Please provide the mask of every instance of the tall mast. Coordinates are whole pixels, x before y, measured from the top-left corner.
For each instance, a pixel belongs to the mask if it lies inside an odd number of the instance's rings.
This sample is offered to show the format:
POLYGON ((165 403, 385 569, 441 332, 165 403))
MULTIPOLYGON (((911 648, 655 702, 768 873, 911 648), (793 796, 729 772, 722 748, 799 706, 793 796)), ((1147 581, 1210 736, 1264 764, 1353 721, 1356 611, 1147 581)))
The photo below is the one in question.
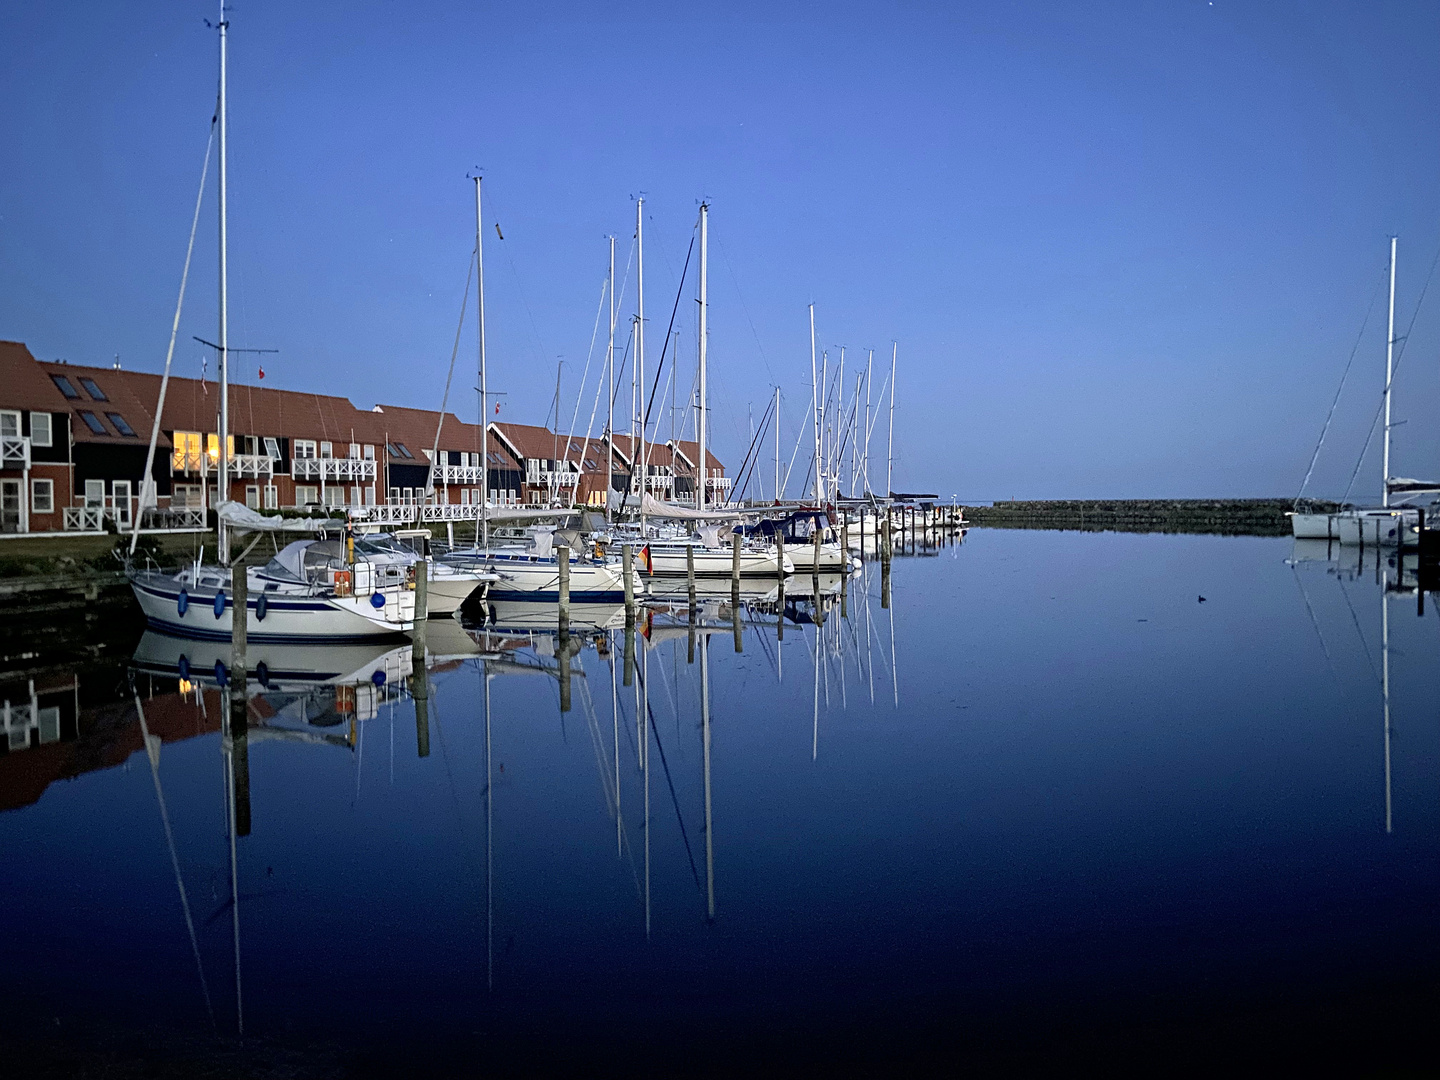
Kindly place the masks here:
POLYGON ((775 388, 775 469, 774 498, 777 503, 781 501, 780 484, 780 391, 778 384, 775 388))
POLYGON ((644 502, 647 487, 644 418, 644 304, 643 279, 643 197, 637 199, 636 233, 637 253, 637 310, 635 375, 639 390, 635 419, 638 432, 638 442, 633 446, 632 473, 634 463, 638 461, 640 468, 640 520, 642 537, 645 523, 644 502))
POLYGON ((821 472, 822 468, 821 449, 821 423, 816 363, 816 349, 814 319, 814 306, 812 302, 809 306, 812 379, 812 420, 814 439, 815 473, 815 500, 817 507, 823 503, 821 472))
POLYGON ((488 445, 488 429, 490 425, 488 406, 488 396, 483 279, 482 179, 479 175, 474 177, 476 201, 476 241, 479 385, 482 434, 481 458, 482 476, 482 500, 481 513, 482 547, 488 548, 488 507, 489 497, 488 478, 489 468, 488 445))
POLYGON ((890 378, 889 427, 889 432, 887 452, 887 498, 893 494, 893 481, 892 477, 893 463, 894 408, 895 392, 895 374, 898 343, 892 342, 892 362, 890 378))
POLYGON ((698 370, 699 394, 699 411, 697 425, 697 438, 699 450, 699 483, 696 499, 697 510, 703 511, 706 505, 707 453, 707 308, 708 203, 701 202, 700 211, 699 319, 698 370))
POLYGON ((838 397, 836 404, 836 412, 830 448, 830 452, 834 459, 832 465, 832 501, 838 498, 841 469, 840 428, 843 421, 843 414, 845 346, 843 344, 840 349, 839 370, 837 384, 838 397))
POLYGON ((864 485, 864 494, 868 497, 870 493, 870 484, 868 472, 869 451, 871 428, 870 420, 873 360, 873 348, 868 350, 865 387, 866 395, 865 430, 864 448, 861 460, 861 468, 864 485))
MULTIPOLYGON (((228 22, 225 17, 224 0, 221 0, 219 26, 219 72, 218 115, 219 143, 218 192, 219 216, 219 292, 218 339, 220 398, 218 502, 223 503, 229 499, 229 390, 228 367, 228 260, 227 203, 228 169, 227 134, 228 22)), ((218 523, 218 553, 223 564, 229 562, 229 535, 224 523, 218 523)))
POLYGON ((1395 339, 1394 326, 1397 237, 1392 236, 1391 243, 1389 285, 1389 311, 1386 360, 1386 380, 1384 394, 1384 435, 1382 473, 1382 507, 1389 507, 1390 454, 1391 450, 1391 394, 1393 374, 1393 359, 1395 339))
POLYGON ((822 407, 821 422, 821 459, 817 464, 817 476, 822 478, 820 493, 820 504, 824 505, 828 495, 828 486, 826 482, 830 448, 829 413, 828 350, 821 350, 821 403, 822 407))
POLYGON ((612 234, 609 238, 609 336, 607 351, 608 389, 607 420, 607 464, 605 505, 607 523, 613 521, 612 504, 614 437, 613 419, 614 389, 614 340, 616 320, 615 309, 614 275, 615 259, 615 239, 612 234))

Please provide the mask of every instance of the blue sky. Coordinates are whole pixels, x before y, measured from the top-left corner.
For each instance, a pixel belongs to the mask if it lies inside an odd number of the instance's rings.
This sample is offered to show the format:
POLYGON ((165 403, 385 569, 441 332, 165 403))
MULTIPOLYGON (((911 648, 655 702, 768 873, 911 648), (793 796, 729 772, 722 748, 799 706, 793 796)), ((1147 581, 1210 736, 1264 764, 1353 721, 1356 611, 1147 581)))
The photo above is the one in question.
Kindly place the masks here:
MULTIPOLYGON (((231 298, 234 341, 282 350, 266 363, 267 383, 430 408, 440 404, 473 237, 473 167, 486 173, 487 225, 487 308, 492 385, 508 392, 501 418, 543 423, 562 356, 562 414, 567 425, 588 353, 611 232, 625 263, 637 194, 646 193, 647 354, 657 357, 701 197, 711 200, 711 412, 718 453, 734 466, 776 383, 783 387, 787 458, 809 400, 808 303, 816 303, 821 346, 854 358, 899 341, 895 487, 975 498, 1288 495, 1295 491, 1385 265, 1388 234, 1400 234, 1399 333, 1407 327, 1440 243, 1439 8, 1432 4, 1075 3, 807 5, 295 4, 242 0, 232 10, 231 298)), ((215 91, 215 4, 5 5, 0 38, 10 44, 0 75, 0 337, 25 340, 39 357, 160 368, 215 91)), ((1396 385, 1396 473, 1440 474, 1438 294, 1421 308, 1396 385)), ((1375 306, 1313 485, 1323 495, 1345 489, 1383 386, 1383 297, 1375 306)), ((207 198, 176 370, 195 375, 216 318, 214 195, 207 198)), ((462 338, 455 410, 473 419, 474 323, 462 338)), ((678 400, 694 378, 693 301, 681 303, 678 400)), ((1355 492, 1378 492, 1379 459, 1366 462, 1355 492)), ((600 347, 580 416, 588 419, 600 347)))

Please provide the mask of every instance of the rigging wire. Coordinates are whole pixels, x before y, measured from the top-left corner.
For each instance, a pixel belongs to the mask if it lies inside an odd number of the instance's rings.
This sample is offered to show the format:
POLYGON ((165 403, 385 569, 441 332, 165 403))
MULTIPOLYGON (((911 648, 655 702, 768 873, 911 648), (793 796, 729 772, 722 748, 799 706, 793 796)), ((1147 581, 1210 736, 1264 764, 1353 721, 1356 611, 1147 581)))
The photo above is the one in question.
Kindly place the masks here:
POLYGON ((1331 405, 1305 475, 1295 500, 1294 508, 1298 511, 1300 500, 1310 480, 1344 388, 1376 302, 1385 284, 1385 275, 1383 271, 1365 313, 1361 327, 1342 374, 1342 378, 1331 405))
POLYGON ((467 309, 469 290, 476 268, 478 249, 472 248, 457 329, 445 385, 435 439, 431 457, 431 466, 426 488, 427 494, 435 492, 435 474, 434 465, 439 461, 439 447, 453 375, 467 309))

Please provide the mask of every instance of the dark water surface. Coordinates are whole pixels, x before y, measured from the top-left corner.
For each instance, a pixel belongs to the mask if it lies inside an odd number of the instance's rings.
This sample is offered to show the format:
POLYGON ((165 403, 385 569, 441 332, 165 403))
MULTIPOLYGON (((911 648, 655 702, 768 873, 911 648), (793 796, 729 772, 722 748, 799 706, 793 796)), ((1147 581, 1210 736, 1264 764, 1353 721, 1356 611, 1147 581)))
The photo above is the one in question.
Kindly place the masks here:
MULTIPOLYGON (((622 687, 623 632, 586 633, 562 714, 553 638, 520 631, 436 642, 424 733, 401 680, 410 663, 379 648, 333 660, 360 688, 262 696, 247 738, 249 831, 234 840, 239 919, 232 904, 228 746, 204 647, 188 647, 199 688, 179 694, 172 653, 145 642, 136 675, 158 765, 146 755, 124 665, 37 678, 37 702, 72 700, 46 737, 0 758, 0 894, 10 930, 0 936, 0 979, 13 1039, 101 1027, 192 1047, 219 1038, 298 1047, 341 1069, 619 1067, 642 1073, 845 1065, 862 1072, 917 1065, 1319 1060, 1375 1071, 1428 1059, 1440 956, 1440 725, 1435 694, 1440 618, 1404 567, 1263 539, 981 530, 931 557, 896 559, 888 611, 874 563, 820 628, 788 621, 777 643, 772 605, 754 605, 737 656, 728 620, 701 636, 690 664, 686 630, 657 621, 633 687, 622 687), (157 792, 157 776, 196 938, 192 948, 157 792), (709 858, 701 674, 709 668, 709 858)), ((24 679, 4 686, 16 706, 30 694, 24 679)))

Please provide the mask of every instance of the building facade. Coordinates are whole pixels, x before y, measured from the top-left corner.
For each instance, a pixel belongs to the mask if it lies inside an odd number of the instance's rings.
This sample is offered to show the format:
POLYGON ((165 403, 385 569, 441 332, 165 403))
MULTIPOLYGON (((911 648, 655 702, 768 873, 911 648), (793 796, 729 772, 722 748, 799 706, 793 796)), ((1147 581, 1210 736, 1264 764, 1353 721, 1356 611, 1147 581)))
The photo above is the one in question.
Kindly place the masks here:
MULTIPOLYGON (((428 504, 478 506, 488 490, 491 503, 543 505, 605 504, 607 447, 603 439, 571 439, 532 425, 492 423, 482 449, 482 427, 436 411, 384 405, 362 410, 345 398, 234 383, 230 388, 229 480, 232 498, 257 509, 368 507, 428 504)), ((161 376, 150 373, 36 360, 23 343, 0 341, 0 533, 35 533, 130 528, 140 507, 150 435, 156 428, 161 376)), ((214 382, 171 376, 158 422, 155 457, 148 475, 156 493, 147 526, 200 527, 219 496, 219 386, 214 382)), ((693 477, 695 445, 649 446, 651 494, 688 501, 683 483, 672 482, 677 468, 693 477)), ((711 491, 729 492, 723 469, 711 455, 711 491)), ((617 438, 616 473, 623 478, 630 462, 617 438)))

